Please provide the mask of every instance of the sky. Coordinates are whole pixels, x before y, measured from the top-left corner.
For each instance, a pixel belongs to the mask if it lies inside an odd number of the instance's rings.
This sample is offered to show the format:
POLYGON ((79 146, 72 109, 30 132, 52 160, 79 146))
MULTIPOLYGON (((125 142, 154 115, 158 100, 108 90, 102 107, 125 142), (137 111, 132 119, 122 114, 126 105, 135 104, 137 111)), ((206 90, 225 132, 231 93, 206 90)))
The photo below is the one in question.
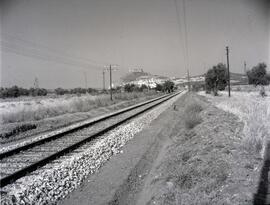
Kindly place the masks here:
MULTIPOLYGON (((244 61, 246 61, 248 69, 260 62, 266 62, 270 72, 270 0, 185 0, 185 8, 182 0, 45 0, 0 0, 1 62, 0 83, 2 87, 8 87, 14 85, 25 87, 32 87, 36 77, 40 87, 50 88, 63 87, 67 88, 80 87, 102 87, 102 72, 105 66, 112 64, 117 66, 113 72, 113 81, 118 82, 121 76, 128 73, 129 69, 140 68, 149 73, 171 77, 184 77, 188 68, 191 76, 203 74, 212 66, 220 62, 226 63, 226 56, 225 47, 230 46, 230 67, 232 72, 244 73, 244 61)), ((108 72, 106 72, 106 88, 108 85, 108 72)))

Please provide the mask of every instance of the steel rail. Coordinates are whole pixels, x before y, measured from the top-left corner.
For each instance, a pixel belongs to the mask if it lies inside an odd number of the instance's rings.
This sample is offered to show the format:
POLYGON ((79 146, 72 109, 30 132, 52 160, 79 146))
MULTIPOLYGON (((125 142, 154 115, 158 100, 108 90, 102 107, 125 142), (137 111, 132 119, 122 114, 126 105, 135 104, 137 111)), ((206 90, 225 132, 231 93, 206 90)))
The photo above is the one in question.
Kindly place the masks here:
MULTIPOLYGON (((0 186, 1 188, 28 174, 54 160, 65 154, 70 152, 74 150, 87 142, 88 142, 97 137, 104 134, 109 131, 124 123, 133 118, 159 105, 181 93, 182 92, 178 92, 176 93, 160 97, 153 100, 148 101, 145 103, 140 103, 140 105, 134 106, 132 106, 132 108, 125 109, 124 111, 116 112, 113 116, 115 116, 120 114, 131 110, 156 101, 161 100, 161 101, 146 108, 130 116, 99 131, 82 140, 71 145, 42 159, 11 174, 4 177, 0 179, 0 186)), ((58 135, 62 136, 86 127, 87 126, 91 125, 92 123, 89 124, 83 125, 70 130, 63 133, 57 134, 58 137, 58 135)), ((32 147, 40 144, 39 140, 38 142, 32 143, 34 144, 24 146, 24 150, 27 149, 32 148, 32 147)), ((112 116, 108 116, 97 120, 100 121, 110 118, 112 116)), ((42 140, 43 144, 47 141, 48 141, 46 137, 46 140, 42 140)), ((17 154, 17 151, 13 152, 17 154)), ((22 150, 20 146, 20 151, 22 150)))
POLYGON ((120 110, 97 118, 92 121, 84 123, 75 123, 77 124, 81 124, 77 126, 59 133, 53 134, 50 136, 46 138, 36 141, 26 144, 4 152, 0 153, 0 160, 1 160, 6 157, 13 155, 21 151, 26 150, 33 147, 44 143, 49 141, 54 140, 63 136, 70 133, 75 132, 86 127, 93 125, 99 122, 103 121, 121 114, 134 109, 145 105, 164 98, 168 97, 169 96, 168 94, 157 98, 149 100, 145 102, 134 105, 120 110))

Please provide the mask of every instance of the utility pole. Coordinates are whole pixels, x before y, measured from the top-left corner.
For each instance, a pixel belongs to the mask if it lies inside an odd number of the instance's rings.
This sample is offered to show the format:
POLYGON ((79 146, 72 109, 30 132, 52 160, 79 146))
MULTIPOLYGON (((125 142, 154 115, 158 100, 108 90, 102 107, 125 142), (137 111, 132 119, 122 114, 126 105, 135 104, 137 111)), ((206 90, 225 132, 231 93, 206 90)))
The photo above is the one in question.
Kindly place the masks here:
POLYGON ((248 73, 247 72, 246 67, 246 61, 244 61, 244 74, 248 73))
POLYGON ((188 91, 190 92, 191 89, 190 82, 189 70, 187 70, 187 76, 188 80, 187 78, 188 82, 188 91))
POLYGON ((231 87, 230 89, 230 77, 229 62, 229 48, 230 47, 226 46, 226 50, 227 60, 227 65, 228 79, 228 96, 230 97, 231 96, 230 91, 231 87))
POLYGON ((103 90, 105 90, 105 71, 104 69, 102 73, 103 75, 103 90))
POLYGON ((111 63, 109 68, 110 74, 110 96, 111 102, 113 100, 112 95, 112 74, 111 63))
POLYGON ((85 89, 87 89, 87 74, 84 70, 84 74, 83 72, 84 76, 85 86, 85 89))
POLYGON ((103 70, 107 69, 105 70, 109 70, 110 74, 110 99, 113 100, 112 93, 112 75, 113 67, 115 67, 119 65, 114 65, 110 64, 109 66, 103 66, 106 68, 103 70))
POLYGON ((37 89, 39 88, 39 82, 37 77, 35 77, 34 82, 34 88, 37 89))

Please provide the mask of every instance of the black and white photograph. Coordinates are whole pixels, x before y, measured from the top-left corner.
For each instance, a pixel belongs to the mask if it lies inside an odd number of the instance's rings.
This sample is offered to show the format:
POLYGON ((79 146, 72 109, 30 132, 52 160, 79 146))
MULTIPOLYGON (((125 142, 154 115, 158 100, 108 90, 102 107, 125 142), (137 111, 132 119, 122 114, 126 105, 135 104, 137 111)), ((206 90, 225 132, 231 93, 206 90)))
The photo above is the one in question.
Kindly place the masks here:
POLYGON ((0 0, 0 205, 7 205, 211 205, 270 205, 270 0, 0 0))

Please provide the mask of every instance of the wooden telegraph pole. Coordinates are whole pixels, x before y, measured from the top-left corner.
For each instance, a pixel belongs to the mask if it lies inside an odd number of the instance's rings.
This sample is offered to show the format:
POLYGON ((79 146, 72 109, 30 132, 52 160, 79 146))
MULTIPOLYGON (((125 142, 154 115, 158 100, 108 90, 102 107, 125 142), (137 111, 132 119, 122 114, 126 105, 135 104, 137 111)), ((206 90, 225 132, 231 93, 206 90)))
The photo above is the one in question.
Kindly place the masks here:
POLYGON ((190 93, 191 89, 190 80, 189 69, 187 69, 187 73, 188 83, 188 90, 190 93))
POLYGON ((228 96, 230 97, 231 96, 230 92, 231 88, 230 87, 230 77, 229 62, 229 48, 227 45, 226 49, 227 61, 227 65, 228 79, 228 96))
POLYGON ((103 73, 102 71, 103 77, 103 90, 105 90, 105 70, 103 68, 103 73))
POLYGON ((111 102, 113 100, 112 95, 112 70, 111 66, 112 68, 111 63, 109 68, 110 74, 110 96, 111 102))
MULTIPOLYGON (((109 69, 109 77, 110 83, 109 81, 110 85, 110 99, 113 100, 112 93, 113 95, 112 90, 112 75, 113 67, 117 67, 119 65, 114 65, 110 64, 109 66, 104 66, 104 73, 106 69, 108 71, 109 69)), ((105 79, 104 81, 104 88, 105 86, 105 79)), ((115 71, 115 68, 114 69, 115 71)))
POLYGON ((84 77, 85 85, 85 89, 87 89, 87 73, 88 72, 84 71, 84 77))

